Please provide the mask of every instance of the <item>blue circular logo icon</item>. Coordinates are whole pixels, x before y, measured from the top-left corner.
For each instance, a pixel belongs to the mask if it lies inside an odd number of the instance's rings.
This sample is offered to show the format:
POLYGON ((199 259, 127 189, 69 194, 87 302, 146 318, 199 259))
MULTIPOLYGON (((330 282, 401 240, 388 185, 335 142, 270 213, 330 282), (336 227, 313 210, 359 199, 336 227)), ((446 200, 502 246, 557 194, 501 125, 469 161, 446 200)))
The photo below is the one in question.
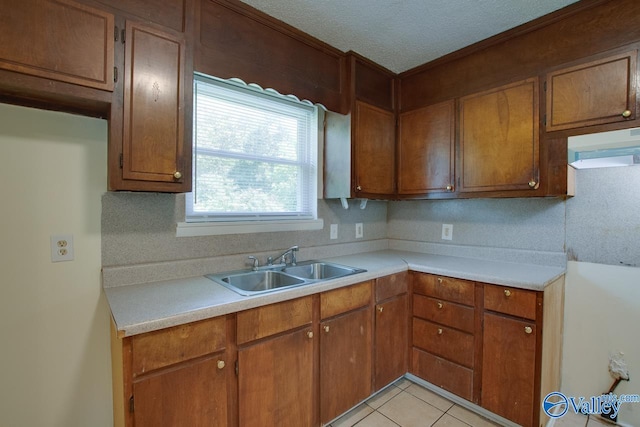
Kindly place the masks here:
POLYGON ((567 413, 569 406, 567 397, 563 394, 559 392, 552 392, 545 397, 543 401, 543 407, 544 411, 549 417, 553 418, 557 418, 561 417, 567 413))

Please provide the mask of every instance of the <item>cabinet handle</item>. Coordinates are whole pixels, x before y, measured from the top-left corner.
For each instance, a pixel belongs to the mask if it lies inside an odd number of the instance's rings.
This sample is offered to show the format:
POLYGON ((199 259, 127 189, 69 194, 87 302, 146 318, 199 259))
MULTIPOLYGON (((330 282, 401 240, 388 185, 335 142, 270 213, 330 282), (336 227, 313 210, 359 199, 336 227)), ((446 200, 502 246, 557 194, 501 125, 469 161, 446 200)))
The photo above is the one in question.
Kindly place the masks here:
POLYGON ((359 184, 356 188, 356 191, 362 191, 362 188, 359 184))
POLYGON ((224 361, 222 360, 218 360, 217 363, 217 367, 219 370, 223 369, 226 365, 224 361))
POLYGON ((306 334, 309 339, 312 339, 313 337, 313 333, 312 331, 308 331, 306 334))
POLYGON ((623 110, 622 117, 625 118, 629 118, 632 114, 633 113, 629 110, 625 110, 624 112, 623 110))
POLYGON ((531 334, 532 332, 532 328, 530 326, 526 326, 524 329, 525 333, 527 334, 531 334))
POLYGON ((535 188, 537 184, 538 183, 534 180, 530 180, 528 184, 530 188, 535 188))
POLYGON ((324 326, 323 328, 326 333, 328 333, 330 329, 330 327, 328 326, 324 326))
POLYGON ((453 191, 453 187, 454 189, 453 185, 450 184, 446 186, 446 190, 450 192, 453 191))
POLYGON ((178 171, 176 171, 173 175, 174 179, 176 179, 177 180, 182 178, 182 173, 178 171))
POLYGON ((505 291, 504 289, 504 294, 506 297, 510 297, 511 295, 511 291, 507 289, 505 291))
POLYGON ((438 309, 442 309, 443 308, 443 304, 440 302, 438 302, 437 305, 438 309))
POLYGON ((443 283, 443 279, 440 277, 438 277, 437 280, 439 284, 442 284, 443 283))
POLYGON ((441 328, 438 328, 437 333, 438 335, 442 335, 443 331, 441 328))
POLYGON ((381 314, 383 312, 383 308, 385 307, 382 306, 378 306, 377 309, 381 314))

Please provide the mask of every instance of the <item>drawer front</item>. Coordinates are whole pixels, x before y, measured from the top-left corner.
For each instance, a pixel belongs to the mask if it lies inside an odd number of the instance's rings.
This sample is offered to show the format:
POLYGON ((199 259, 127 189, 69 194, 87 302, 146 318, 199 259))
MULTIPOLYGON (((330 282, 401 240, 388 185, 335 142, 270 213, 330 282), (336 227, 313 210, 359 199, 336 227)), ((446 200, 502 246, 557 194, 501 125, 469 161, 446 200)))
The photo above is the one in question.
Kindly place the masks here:
POLYGON ((413 315, 417 317, 447 326, 462 330, 469 333, 474 333, 474 319, 475 309, 471 307, 449 302, 448 301, 419 295, 413 295, 413 315))
POLYGON ((312 296, 306 297, 256 308, 237 313, 237 341, 238 345, 251 341, 310 324, 312 321, 312 296))
POLYGON ((408 290, 408 273, 406 272, 386 276, 376 279, 376 302, 380 302, 391 298, 398 295, 405 294, 408 290))
POLYGON ((132 366, 134 375, 141 374, 155 369, 223 350, 226 344, 226 322, 224 316, 210 319, 134 336, 132 338, 132 366))
POLYGON ((528 319, 532 320, 536 320, 537 292, 533 291, 488 284, 484 286, 484 309, 528 319))
POLYGON ((455 394, 469 401, 473 401, 473 370, 469 369, 423 351, 418 349, 414 348, 412 352, 412 373, 417 376, 429 382, 455 394))
POLYGON ((320 295, 320 311, 321 319, 332 317, 370 304, 372 295, 372 282, 369 281, 358 284, 325 292, 320 295))
POLYGON ((417 273, 413 275, 413 291, 416 293, 436 298, 438 298, 470 306, 475 306, 475 283, 470 281, 441 276, 437 276, 428 274, 417 273))
POLYGON ((474 364, 474 336, 463 332, 417 318, 413 318, 413 345, 431 353, 467 367, 473 368, 474 364))

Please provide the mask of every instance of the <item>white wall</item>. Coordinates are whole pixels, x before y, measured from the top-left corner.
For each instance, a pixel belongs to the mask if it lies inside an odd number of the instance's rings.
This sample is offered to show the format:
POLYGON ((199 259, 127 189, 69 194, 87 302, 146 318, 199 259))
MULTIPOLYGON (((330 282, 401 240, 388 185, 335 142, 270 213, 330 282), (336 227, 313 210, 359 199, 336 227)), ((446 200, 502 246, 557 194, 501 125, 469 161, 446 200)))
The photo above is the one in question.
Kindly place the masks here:
MULTIPOLYGON (((577 397, 598 395, 608 390, 614 380, 608 373, 609 354, 622 350, 630 375, 630 382, 622 381, 614 392, 618 395, 623 394, 640 394, 640 310, 638 309, 640 300, 640 268, 570 261, 567 266, 565 308, 562 390, 565 394, 577 397)), ((640 426, 640 403, 627 403, 622 406, 617 422, 632 426, 640 426)))
POLYGON ((108 307, 101 289, 101 196, 106 190, 107 123, 103 120, 0 104, 0 182, 2 186, 0 209, 0 349, 0 423, 1 427, 22 427, 27 426, 96 427, 113 425, 112 410, 108 307), (50 234, 73 233, 75 246, 75 261, 51 263, 49 243, 50 234))

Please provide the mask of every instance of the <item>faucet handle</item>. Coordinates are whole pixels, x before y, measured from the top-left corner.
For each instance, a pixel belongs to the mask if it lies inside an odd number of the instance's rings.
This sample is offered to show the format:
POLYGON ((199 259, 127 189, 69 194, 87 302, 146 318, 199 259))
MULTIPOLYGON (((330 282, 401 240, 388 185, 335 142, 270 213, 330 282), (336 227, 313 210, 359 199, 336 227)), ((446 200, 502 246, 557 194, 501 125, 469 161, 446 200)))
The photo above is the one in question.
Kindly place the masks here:
POLYGON ((253 266, 253 270, 257 270, 259 266, 259 260, 254 256, 249 256, 248 259, 252 261, 253 266))

